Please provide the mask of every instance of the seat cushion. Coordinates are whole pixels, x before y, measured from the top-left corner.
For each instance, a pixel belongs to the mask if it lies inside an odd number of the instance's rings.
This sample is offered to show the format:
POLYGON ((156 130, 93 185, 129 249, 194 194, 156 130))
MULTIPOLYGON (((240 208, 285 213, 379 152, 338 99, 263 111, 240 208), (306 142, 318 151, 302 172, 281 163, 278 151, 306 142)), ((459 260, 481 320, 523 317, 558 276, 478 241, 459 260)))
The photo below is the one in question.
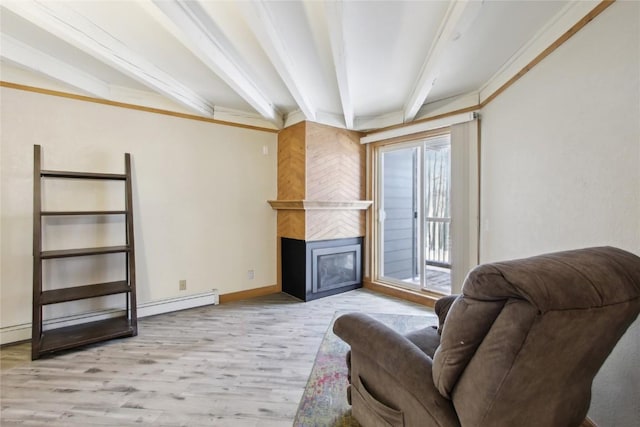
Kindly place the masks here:
POLYGON ((430 357, 433 358, 436 349, 440 343, 440 336, 438 333, 436 326, 430 326, 425 328, 411 332, 405 335, 406 338, 422 350, 426 354, 430 357))

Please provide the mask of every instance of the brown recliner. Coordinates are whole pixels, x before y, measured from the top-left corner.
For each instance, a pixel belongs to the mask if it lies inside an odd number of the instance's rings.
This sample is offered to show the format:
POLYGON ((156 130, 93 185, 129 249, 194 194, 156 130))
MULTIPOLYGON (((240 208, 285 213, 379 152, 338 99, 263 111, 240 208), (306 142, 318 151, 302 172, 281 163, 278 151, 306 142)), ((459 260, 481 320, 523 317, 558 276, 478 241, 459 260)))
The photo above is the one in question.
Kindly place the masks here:
POLYGON ((333 331, 351 346, 349 358, 350 381, 349 392, 353 414, 362 426, 454 426, 523 427, 530 426, 561 427, 580 426, 589 408, 593 378, 622 335, 640 312, 640 257, 610 246, 554 253, 518 260, 481 265, 470 272, 463 286, 462 295, 443 298, 435 305, 441 326, 421 330, 403 336, 364 314, 350 313, 337 318, 333 331))

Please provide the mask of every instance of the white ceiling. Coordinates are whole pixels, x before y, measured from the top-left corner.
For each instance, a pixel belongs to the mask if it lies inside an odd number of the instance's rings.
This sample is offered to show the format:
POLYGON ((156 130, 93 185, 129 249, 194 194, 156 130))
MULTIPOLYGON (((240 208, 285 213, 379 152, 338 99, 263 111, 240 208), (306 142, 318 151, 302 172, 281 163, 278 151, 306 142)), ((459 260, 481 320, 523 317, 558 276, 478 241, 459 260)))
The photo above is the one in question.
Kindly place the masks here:
POLYGON ((170 105, 199 116, 223 118, 230 121, 261 123, 277 129, 302 119, 362 130, 409 122, 421 117, 429 105, 462 96, 477 101, 479 92, 562 15, 574 1, 478 1, 229 1, 129 0, 53 1, 1 0, 0 48, 3 70, 16 69, 44 77, 77 93, 117 101, 135 92, 137 99, 162 97, 170 105))

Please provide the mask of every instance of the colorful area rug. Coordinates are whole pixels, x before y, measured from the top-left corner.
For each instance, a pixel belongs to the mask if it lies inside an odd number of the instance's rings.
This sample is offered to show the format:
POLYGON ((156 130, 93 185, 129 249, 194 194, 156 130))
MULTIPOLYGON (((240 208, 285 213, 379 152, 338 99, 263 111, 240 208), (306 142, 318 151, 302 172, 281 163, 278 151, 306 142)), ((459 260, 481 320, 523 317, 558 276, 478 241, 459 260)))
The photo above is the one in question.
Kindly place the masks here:
MULTIPOLYGON (((349 346, 332 332, 333 324, 336 318, 345 313, 336 313, 324 337, 319 349, 308 381, 297 411, 293 427, 359 427, 358 423, 351 415, 351 408, 346 399, 347 379, 347 369, 345 359, 349 346)), ((380 314, 368 314, 400 333, 405 333, 432 325, 437 325, 437 318, 435 314, 415 315, 380 314)))

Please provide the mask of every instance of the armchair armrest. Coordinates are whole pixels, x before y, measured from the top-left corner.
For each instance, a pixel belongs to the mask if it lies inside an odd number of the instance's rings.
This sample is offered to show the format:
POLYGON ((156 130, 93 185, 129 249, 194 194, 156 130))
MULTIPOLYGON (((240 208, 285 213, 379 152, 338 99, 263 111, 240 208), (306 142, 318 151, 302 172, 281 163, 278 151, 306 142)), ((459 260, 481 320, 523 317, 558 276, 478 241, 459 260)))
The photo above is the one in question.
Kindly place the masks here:
POLYGON ((424 353, 416 346, 403 336, 382 323, 363 313, 348 313, 336 319, 333 329, 334 333, 351 346, 352 351, 367 355, 375 360, 378 366, 397 378, 399 382, 406 384, 409 389, 409 383, 416 383, 416 387, 425 382, 423 378, 431 378, 432 359, 424 353))
MULTIPOLYGON (((335 322, 333 332, 351 346, 352 360, 352 365, 355 370, 359 357, 368 359, 367 364, 373 364, 375 373, 371 374, 372 378, 380 379, 382 374, 385 379, 399 385, 418 401, 424 410, 435 420, 446 419, 450 422, 444 425, 458 425, 457 418, 451 402, 443 397, 434 386, 432 378, 432 359, 409 340, 397 332, 371 317, 361 313, 349 313, 338 318, 335 322)), ((392 393, 392 388, 384 385, 378 385, 378 389, 392 393)), ((392 402, 396 396, 386 395, 379 398, 392 402)), ((398 406, 402 406, 402 402, 394 402, 398 406)))

